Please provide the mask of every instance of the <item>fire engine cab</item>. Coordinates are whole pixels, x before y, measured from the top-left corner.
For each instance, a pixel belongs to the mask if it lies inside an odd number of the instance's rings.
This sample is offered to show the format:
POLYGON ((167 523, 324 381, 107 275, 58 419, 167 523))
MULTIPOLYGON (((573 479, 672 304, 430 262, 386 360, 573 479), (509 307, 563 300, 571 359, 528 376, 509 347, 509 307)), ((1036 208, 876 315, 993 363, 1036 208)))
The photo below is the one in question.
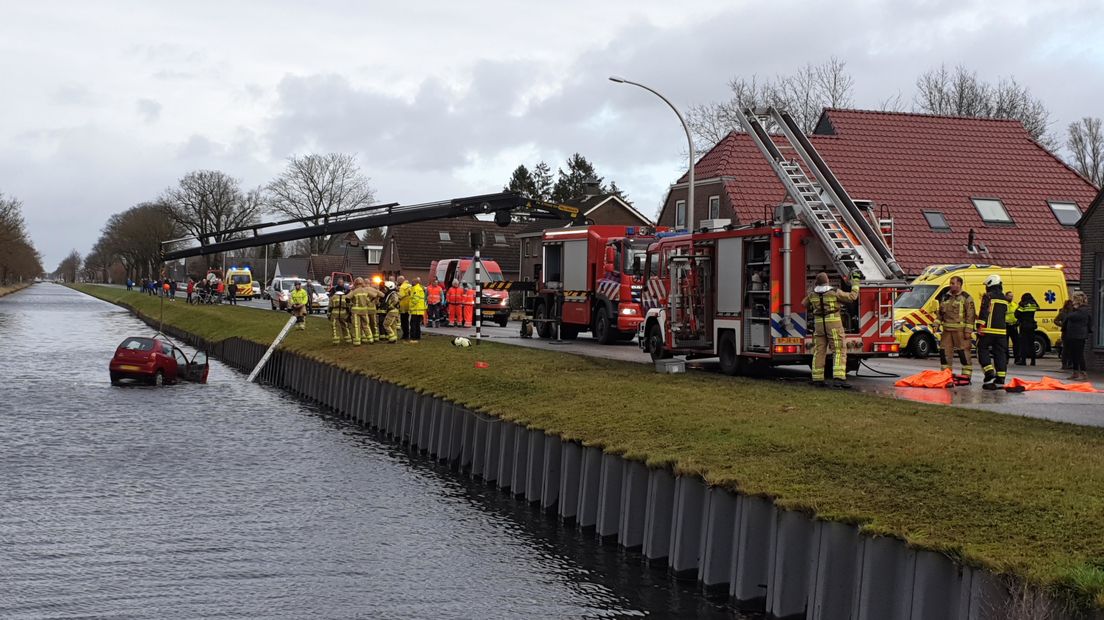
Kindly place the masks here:
POLYGON ((639 329, 641 347, 656 360, 682 354, 688 358, 719 357, 723 372, 735 374, 767 366, 806 363, 811 360, 813 325, 801 302, 820 271, 834 275, 834 284, 848 287, 850 273, 861 275, 859 300, 842 308, 849 368, 854 371, 863 358, 898 355, 898 346, 893 333, 893 304, 896 294, 907 286, 887 240, 885 222, 851 200, 789 115, 771 108, 764 112, 744 111, 740 120, 786 187, 793 204, 778 206, 771 220, 734 228, 723 220, 691 232, 661 234, 648 250, 643 301, 647 313, 639 329), (780 135, 770 136, 766 127, 776 128, 780 135))
POLYGON ((574 339, 581 331, 591 331, 595 339, 604 344, 630 340, 634 337, 643 318, 641 299, 645 257, 649 246, 656 238, 655 228, 611 225, 592 225, 549 230, 544 233, 542 241, 542 271, 536 294, 527 299, 527 309, 541 338, 555 337, 555 326, 558 321, 561 339, 574 339))

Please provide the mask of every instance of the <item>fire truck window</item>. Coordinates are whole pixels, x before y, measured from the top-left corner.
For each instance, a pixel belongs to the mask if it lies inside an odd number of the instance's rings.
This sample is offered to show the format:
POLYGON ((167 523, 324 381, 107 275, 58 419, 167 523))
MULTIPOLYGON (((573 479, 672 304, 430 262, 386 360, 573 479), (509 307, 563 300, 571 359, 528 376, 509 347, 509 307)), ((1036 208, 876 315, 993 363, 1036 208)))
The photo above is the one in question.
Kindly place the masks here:
POLYGON ((619 273, 623 271, 622 262, 622 249, 619 243, 614 245, 615 252, 613 265, 615 270, 619 273))
POLYGON ((649 258, 648 273, 649 276, 660 276, 660 256, 658 252, 655 253, 651 254, 649 258))
POLYGON ((544 266, 543 264, 545 282, 562 282, 562 245, 547 245, 544 249, 545 257, 544 266))

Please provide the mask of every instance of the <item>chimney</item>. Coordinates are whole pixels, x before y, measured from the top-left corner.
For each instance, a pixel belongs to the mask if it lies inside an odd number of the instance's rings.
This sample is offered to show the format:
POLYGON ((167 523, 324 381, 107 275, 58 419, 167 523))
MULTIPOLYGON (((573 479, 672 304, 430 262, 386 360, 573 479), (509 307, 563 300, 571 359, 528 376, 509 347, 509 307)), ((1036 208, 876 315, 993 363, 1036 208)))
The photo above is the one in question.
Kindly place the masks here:
POLYGON ((594 197, 601 194, 601 187, 599 182, 593 178, 588 178, 583 183, 583 192, 585 198, 594 197))

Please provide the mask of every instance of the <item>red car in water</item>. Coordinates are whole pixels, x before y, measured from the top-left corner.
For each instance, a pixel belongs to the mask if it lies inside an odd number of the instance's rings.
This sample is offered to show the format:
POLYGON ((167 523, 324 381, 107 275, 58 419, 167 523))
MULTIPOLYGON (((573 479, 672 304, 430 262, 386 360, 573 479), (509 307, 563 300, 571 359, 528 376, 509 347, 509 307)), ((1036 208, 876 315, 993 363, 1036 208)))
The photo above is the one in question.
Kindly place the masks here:
POLYGON ((206 352, 199 351, 189 360, 183 351, 168 341, 153 337, 128 337, 117 348, 109 366, 111 385, 119 385, 128 380, 143 382, 153 385, 171 384, 180 381, 206 383, 209 368, 206 352))

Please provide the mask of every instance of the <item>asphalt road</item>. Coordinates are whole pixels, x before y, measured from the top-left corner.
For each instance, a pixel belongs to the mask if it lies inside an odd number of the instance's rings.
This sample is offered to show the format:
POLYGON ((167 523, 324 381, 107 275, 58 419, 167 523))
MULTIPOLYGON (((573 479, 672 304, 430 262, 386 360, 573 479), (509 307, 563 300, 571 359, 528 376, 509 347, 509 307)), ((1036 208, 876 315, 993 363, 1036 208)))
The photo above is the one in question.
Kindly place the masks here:
MULTIPOLYGON (((926 369, 939 369, 938 359, 883 358, 867 363, 850 381, 856 390, 892 398, 966 407, 1004 414, 1026 416, 1082 425, 1104 426, 1104 393, 1092 394, 1056 391, 1041 391, 1013 394, 1002 391, 983 391, 980 385, 980 366, 974 361, 976 378, 974 385, 950 389, 901 388, 893 386, 897 378, 914 374, 926 369)), ((507 344, 645 364, 650 364, 650 357, 641 351, 635 342, 604 346, 597 343, 587 334, 580 335, 576 340, 557 343, 537 338, 520 338, 518 323, 512 322, 506 327, 486 326, 481 329, 481 336, 487 340, 507 344)), ((1036 367, 1010 365, 1008 378, 1017 377, 1027 380, 1037 380, 1045 376, 1064 380, 1069 373, 1060 370, 1059 362, 1053 354, 1039 361, 1036 367)), ((808 367, 777 367, 762 379, 782 383, 803 384, 809 380, 808 367)), ((428 333, 474 338, 474 328, 425 328, 428 333)), ((715 360, 695 360, 687 364, 690 369, 720 374, 715 360)), ((241 301, 239 305, 271 311, 270 301, 257 299, 241 301)), ((1099 389, 1104 388, 1104 376, 1091 375, 1094 385, 1099 389)), ((176 301, 183 301, 182 294, 176 301)))

